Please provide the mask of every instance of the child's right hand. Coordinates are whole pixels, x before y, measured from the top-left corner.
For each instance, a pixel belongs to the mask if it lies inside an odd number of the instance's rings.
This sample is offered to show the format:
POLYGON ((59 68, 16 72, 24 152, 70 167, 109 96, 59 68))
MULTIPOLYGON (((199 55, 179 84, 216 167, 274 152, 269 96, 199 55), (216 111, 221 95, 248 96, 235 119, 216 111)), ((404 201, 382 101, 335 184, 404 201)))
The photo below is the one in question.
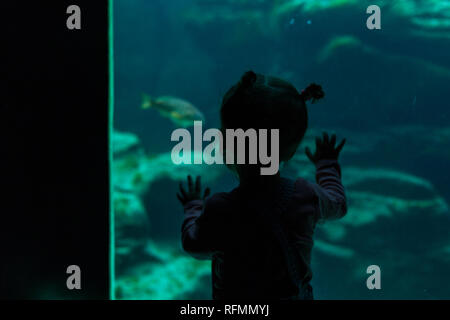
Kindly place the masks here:
POLYGON ((343 139, 337 147, 335 147, 336 141, 336 136, 337 135, 333 134, 330 139, 328 135, 325 131, 323 134, 323 139, 316 137, 316 150, 313 155, 308 147, 306 147, 305 152, 308 158, 315 164, 320 160, 325 160, 323 159, 332 160, 337 160, 340 152, 342 149, 347 139, 343 139))
POLYGON ((202 190, 200 176, 197 176, 195 182, 195 187, 192 178, 189 174, 187 178, 187 179, 188 185, 188 189, 186 190, 183 186, 181 182, 179 185, 180 191, 181 192, 177 193, 177 197, 182 204, 183 206, 190 201, 195 200, 204 200, 210 193, 210 188, 207 187, 204 192, 202 197, 202 190))

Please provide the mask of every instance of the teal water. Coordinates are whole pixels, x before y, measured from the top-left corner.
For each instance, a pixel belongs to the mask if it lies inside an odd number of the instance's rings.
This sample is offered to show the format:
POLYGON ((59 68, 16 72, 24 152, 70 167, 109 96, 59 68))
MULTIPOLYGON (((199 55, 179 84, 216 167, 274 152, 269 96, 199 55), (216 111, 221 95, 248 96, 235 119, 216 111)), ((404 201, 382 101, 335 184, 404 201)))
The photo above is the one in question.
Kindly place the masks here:
POLYGON ((182 209, 175 196, 178 184, 188 174, 200 174, 214 192, 231 190, 238 182, 223 166, 191 165, 173 166, 169 155, 173 145, 169 138, 176 124, 153 109, 142 110, 141 105, 143 92, 153 97, 172 96, 191 102, 205 116, 204 128, 214 128, 219 126, 219 108, 223 94, 247 70, 278 76, 291 82, 300 90, 312 82, 322 84, 326 98, 309 108, 309 128, 305 139, 296 155, 283 169, 283 174, 314 179, 313 168, 302 152, 323 129, 348 139, 341 158, 343 179, 348 195, 349 212, 344 219, 322 225, 317 229, 313 261, 315 299, 450 299, 449 181, 450 145, 450 110, 447 96, 450 80, 450 1, 428 0, 377 1, 381 11, 381 30, 369 30, 366 25, 368 1, 246 0, 152 0, 114 0, 115 81, 114 148, 113 180, 116 233, 116 297, 120 299, 207 299, 211 297, 209 263, 188 257, 181 249, 180 236, 182 209), (381 267, 381 290, 367 290, 367 267, 374 264, 381 267))

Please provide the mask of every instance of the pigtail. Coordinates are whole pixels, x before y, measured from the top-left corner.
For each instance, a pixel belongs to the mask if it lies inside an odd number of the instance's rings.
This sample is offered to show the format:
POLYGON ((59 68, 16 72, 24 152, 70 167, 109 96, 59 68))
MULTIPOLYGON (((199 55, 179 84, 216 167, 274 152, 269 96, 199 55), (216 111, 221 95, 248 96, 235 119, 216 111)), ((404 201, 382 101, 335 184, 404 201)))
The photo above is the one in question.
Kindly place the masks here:
POLYGON ((306 101, 313 100, 310 102, 314 103, 318 100, 324 97, 324 93, 321 86, 314 83, 312 83, 300 93, 300 97, 306 102, 306 101))
POLYGON ((256 73, 252 71, 248 71, 244 73, 244 74, 241 78, 241 79, 239 83, 239 88, 240 90, 244 90, 249 88, 253 86, 253 85, 256 81, 257 77, 256 73))

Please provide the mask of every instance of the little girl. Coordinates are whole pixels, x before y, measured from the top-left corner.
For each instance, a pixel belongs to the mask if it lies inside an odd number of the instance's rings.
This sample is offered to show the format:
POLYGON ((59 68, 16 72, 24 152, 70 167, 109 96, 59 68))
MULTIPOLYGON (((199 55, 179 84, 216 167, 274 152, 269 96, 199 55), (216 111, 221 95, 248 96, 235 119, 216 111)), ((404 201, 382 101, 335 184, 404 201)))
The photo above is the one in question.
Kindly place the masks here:
MULTIPOLYGON (((342 218, 346 213, 346 197, 341 181, 340 168, 337 159, 346 139, 336 146, 336 136, 323 133, 323 138, 316 137, 316 149, 313 154, 307 147, 305 153, 316 167, 316 185, 301 178, 293 180, 280 177, 279 173, 272 175, 260 175, 261 163, 228 165, 230 169, 239 176, 239 186, 230 192, 218 193, 206 199, 209 194, 209 187, 203 194, 199 176, 194 183, 189 175, 187 191, 181 184, 178 198, 184 206, 185 216, 182 228, 182 242, 184 250, 197 259, 212 259, 213 299, 313 299, 311 283, 312 273, 310 268, 314 229, 317 223, 329 219, 342 218)), ((223 133, 227 129, 279 129, 279 162, 286 162, 294 155, 307 130, 307 113, 305 101, 321 99, 324 95, 321 86, 312 84, 300 93, 289 83, 278 78, 266 76, 249 71, 225 94, 221 108, 221 123, 223 133)))

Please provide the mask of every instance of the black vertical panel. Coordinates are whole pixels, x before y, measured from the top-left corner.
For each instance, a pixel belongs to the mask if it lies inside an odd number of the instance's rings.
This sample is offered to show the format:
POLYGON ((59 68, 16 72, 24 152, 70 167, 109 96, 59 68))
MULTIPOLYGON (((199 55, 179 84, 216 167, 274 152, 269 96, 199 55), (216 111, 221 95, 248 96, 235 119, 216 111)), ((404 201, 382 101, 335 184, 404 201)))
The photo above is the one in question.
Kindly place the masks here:
POLYGON ((2 16, 2 51, 7 54, 1 60, 2 80, 1 99, 1 183, 5 188, 1 191, 0 214, 0 299, 107 299, 109 295, 109 236, 108 109, 108 1, 60 1, 9 1, 0 5, 2 16), (81 268, 81 290, 68 290, 66 286, 66 268, 73 263, 81 268), (67 7, 74 4, 81 8, 81 30, 68 30, 66 26, 67 7))

